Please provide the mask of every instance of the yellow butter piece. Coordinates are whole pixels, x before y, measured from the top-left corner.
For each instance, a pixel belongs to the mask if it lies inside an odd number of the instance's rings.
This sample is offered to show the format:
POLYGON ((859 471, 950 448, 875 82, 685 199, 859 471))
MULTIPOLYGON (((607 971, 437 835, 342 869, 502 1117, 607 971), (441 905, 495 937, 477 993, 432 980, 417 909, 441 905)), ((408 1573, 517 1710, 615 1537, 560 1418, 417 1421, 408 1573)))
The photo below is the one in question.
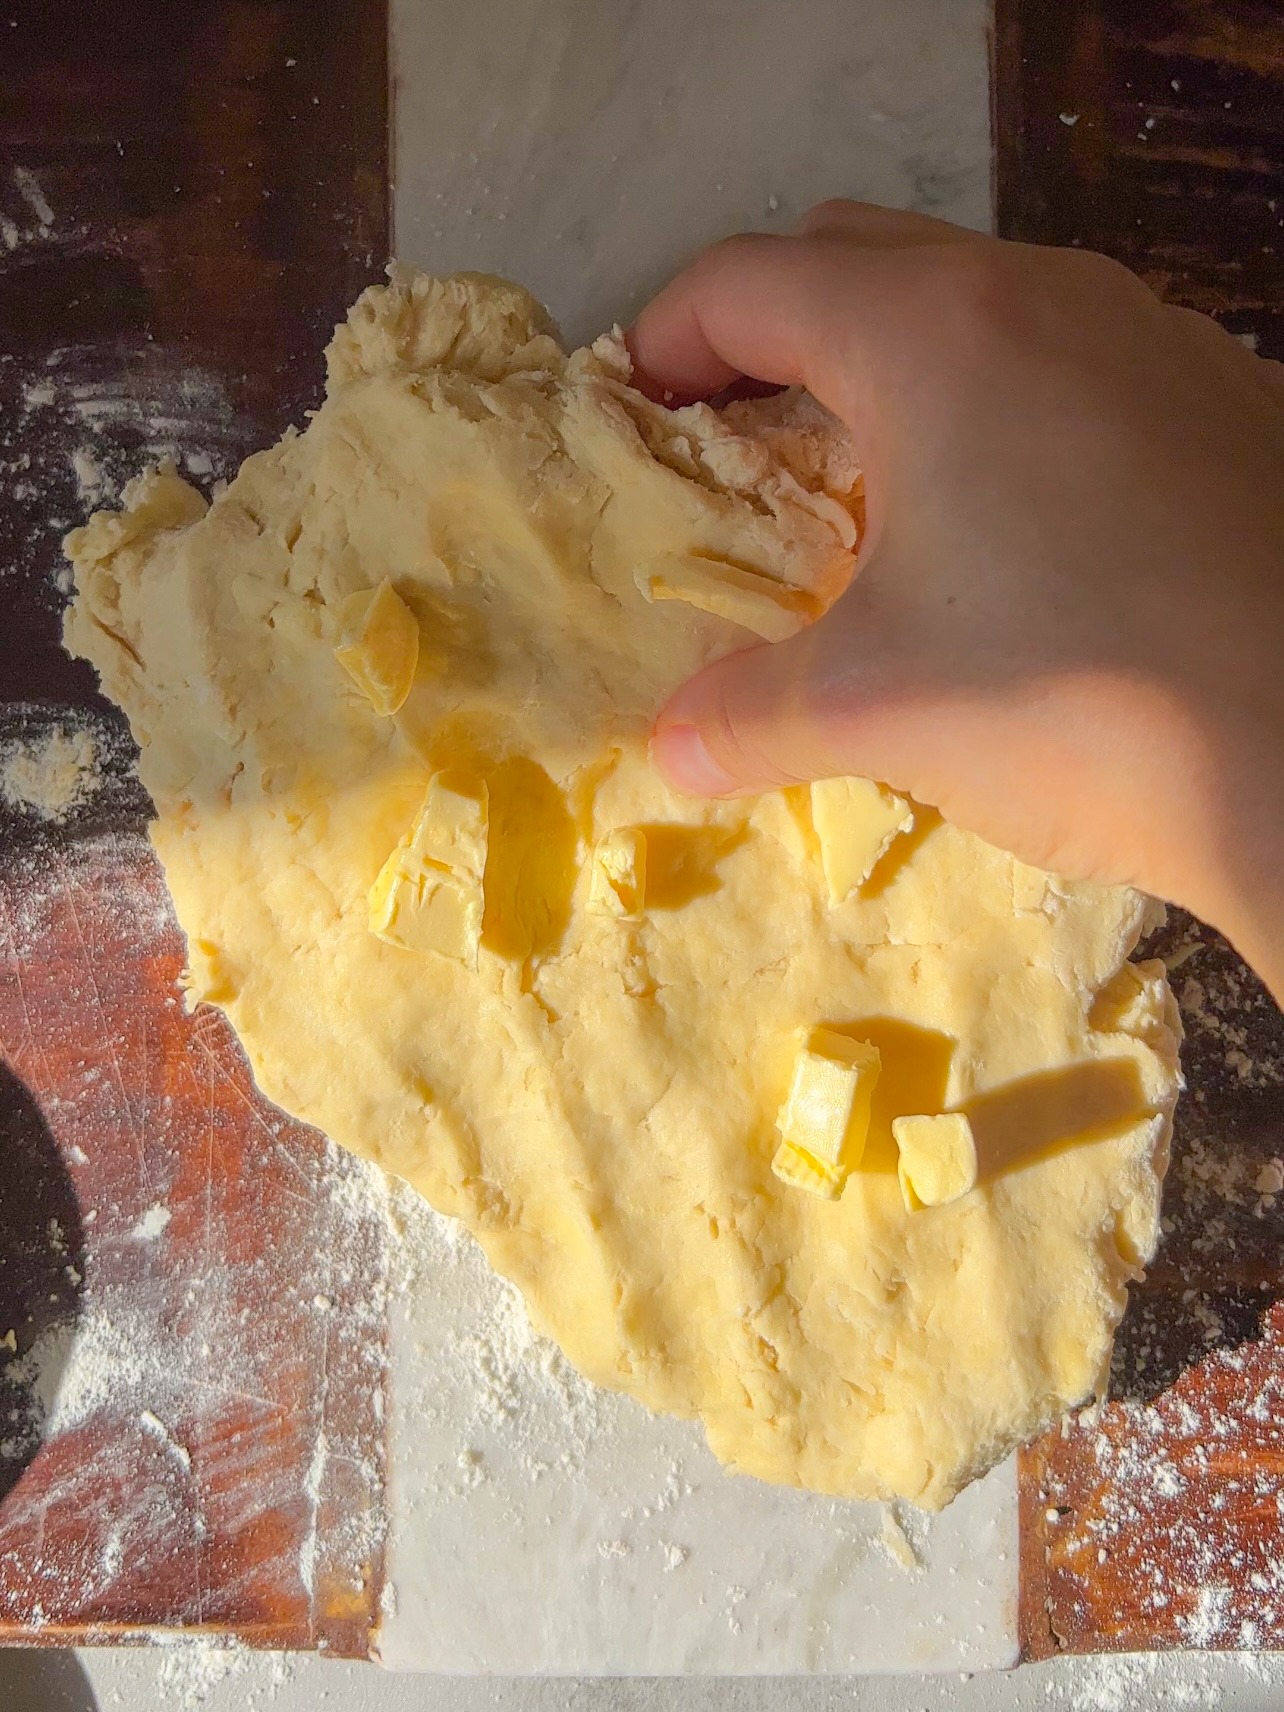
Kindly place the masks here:
POLYGON ((646 837, 638 827, 619 827, 605 835, 595 847, 590 882, 589 908, 595 912, 630 920, 640 919, 645 906, 646 874, 646 837))
POLYGON ((846 1180, 846 1171, 819 1160, 803 1149, 788 1141, 782 1141, 773 1157, 771 1169, 778 1178, 789 1186, 801 1189, 827 1200, 837 1199, 846 1180))
POLYGON ((819 1026, 811 1031, 796 1063, 790 1092, 777 1121, 783 1142, 801 1150, 824 1165, 847 1173, 859 1163, 868 1136, 872 1095, 880 1074, 881 1058, 877 1047, 819 1026))
POLYGON ((820 613, 814 596, 761 574, 722 561, 694 555, 671 554, 649 562, 638 576, 640 590, 650 601, 681 601, 699 610, 732 622, 769 641, 779 641, 795 634, 820 613))
POLYGON ((362 591, 345 599, 340 609, 343 639, 334 649, 335 656, 378 714, 391 715, 404 704, 414 680, 419 650, 419 629, 415 617, 388 580, 382 581, 374 591, 362 591))
POLYGON ((476 968, 483 916, 482 888, 468 878, 432 868, 415 871, 405 866, 399 853, 393 853, 370 893, 370 930, 387 943, 411 951, 435 951, 476 968))
POLYGON ((912 1212, 953 1202, 971 1190, 977 1182, 977 1156, 971 1123, 964 1113, 904 1116, 893 1119, 892 1130, 898 1149, 898 1177, 906 1209, 912 1212))
POLYGON ((462 769, 444 769, 431 777, 424 802, 411 833, 411 847, 419 859, 481 882, 488 856, 489 794, 486 781, 462 769))
POLYGON ((814 782, 811 787, 812 822, 820 845, 821 859, 832 906, 844 903, 868 880, 874 868, 898 835, 913 829, 914 813, 908 800, 874 781, 858 777, 841 777, 814 782))
POLYGON ((438 952, 476 967, 484 914, 484 877, 488 838, 488 793, 484 780, 450 769, 432 776, 414 825, 388 856, 368 895, 370 931, 385 942, 409 950, 438 952))

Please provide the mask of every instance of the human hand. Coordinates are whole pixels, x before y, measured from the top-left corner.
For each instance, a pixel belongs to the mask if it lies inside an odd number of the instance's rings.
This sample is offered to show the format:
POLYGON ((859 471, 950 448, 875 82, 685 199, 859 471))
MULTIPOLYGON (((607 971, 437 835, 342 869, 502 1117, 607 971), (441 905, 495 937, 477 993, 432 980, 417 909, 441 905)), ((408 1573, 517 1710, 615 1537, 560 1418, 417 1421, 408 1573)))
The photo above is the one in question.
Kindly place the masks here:
POLYGON ((849 425, 865 474, 868 525, 851 587, 825 617, 797 637, 722 659, 683 687, 659 716, 653 755, 674 784, 697 795, 741 794, 836 774, 870 775, 941 809, 948 818, 1033 864, 1075 878, 1131 884, 1188 906, 1225 931, 1281 995, 1284 979, 1284 366, 1260 360, 1204 316, 1162 305, 1131 272, 1097 255, 1004 243, 915 215, 839 201, 815 209, 794 237, 740 236, 710 249, 642 311, 629 340, 642 375, 684 397, 707 396, 742 375, 806 387, 849 425))

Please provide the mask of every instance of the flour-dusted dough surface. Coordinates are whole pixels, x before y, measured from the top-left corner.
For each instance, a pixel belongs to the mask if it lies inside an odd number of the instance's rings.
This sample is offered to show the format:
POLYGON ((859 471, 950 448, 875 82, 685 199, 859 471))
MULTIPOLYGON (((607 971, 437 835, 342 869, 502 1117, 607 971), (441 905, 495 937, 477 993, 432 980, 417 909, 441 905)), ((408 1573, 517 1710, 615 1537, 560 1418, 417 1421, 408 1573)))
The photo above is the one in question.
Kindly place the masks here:
POLYGON ((158 817, 152 832, 189 942, 192 994, 227 1011, 266 1094, 462 1218, 583 1373, 661 1410, 702 1418, 715 1452, 737 1470, 834 1494, 903 1496, 933 1507, 1101 1382, 1128 1281, 1152 1255, 1178 1073, 1175 1013, 1159 966, 1125 966, 1146 914, 1136 894, 1067 885, 1030 870, 922 809, 851 899, 831 904, 805 791, 710 804, 672 794, 646 762, 647 727, 669 691, 700 664, 755 637, 700 608, 706 576, 726 576, 777 629, 835 597, 851 571, 853 463, 841 433, 807 402, 670 413, 632 393, 618 342, 565 356, 533 299, 499 280, 404 276, 364 294, 329 349, 329 398, 305 431, 252 458, 211 505, 170 472, 151 472, 68 541, 78 583, 66 636, 129 715, 158 817), (369 931, 367 893, 441 768, 486 781, 489 806, 484 922, 477 962, 387 944, 369 931), (781 1183, 769 1169, 801 1030, 833 1026, 879 1045, 883 1062, 865 1159, 832 1203, 781 1183), (414 687, 392 717, 379 715, 335 657, 349 598, 387 581, 416 616, 420 639, 414 687), (963 1108, 977 1138, 979 1184, 953 1204, 907 1214, 897 1181, 893 1117, 963 1108), (593 849, 609 832, 643 828, 647 900, 638 920, 589 907, 593 849))

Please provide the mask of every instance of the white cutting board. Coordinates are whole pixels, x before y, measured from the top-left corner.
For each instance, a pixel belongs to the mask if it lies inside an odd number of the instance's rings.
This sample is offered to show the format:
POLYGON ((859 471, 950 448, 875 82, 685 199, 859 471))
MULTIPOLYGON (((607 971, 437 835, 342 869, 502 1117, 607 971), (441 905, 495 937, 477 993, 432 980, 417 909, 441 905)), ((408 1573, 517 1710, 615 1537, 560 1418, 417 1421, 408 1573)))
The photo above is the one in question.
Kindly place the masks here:
MULTIPOLYGON (((580 1384, 548 1346, 534 1343, 510 1291, 490 1275, 473 1247, 427 1211, 411 1215, 391 1331, 389 1600, 379 1653, 392 1667, 458 1673, 762 1673, 971 1669, 1015 1663, 1018 1558, 1015 1468, 1001 1469, 935 1520, 902 1515, 920 1567, 904 1569, 885 1542, 883 1509, 775 1489, 722 1472, 696 1430, 580 1384)), ((546 301, 570 339, 581 342, 632 311, 701 244, 736 228, 783 229, 813 201, 840 193, 927 210, 984 228, 991 217, 986 0, 398 0, 393 0, 395 230, 398 255, 432 270, 485 269, 518 277, 546 301)))

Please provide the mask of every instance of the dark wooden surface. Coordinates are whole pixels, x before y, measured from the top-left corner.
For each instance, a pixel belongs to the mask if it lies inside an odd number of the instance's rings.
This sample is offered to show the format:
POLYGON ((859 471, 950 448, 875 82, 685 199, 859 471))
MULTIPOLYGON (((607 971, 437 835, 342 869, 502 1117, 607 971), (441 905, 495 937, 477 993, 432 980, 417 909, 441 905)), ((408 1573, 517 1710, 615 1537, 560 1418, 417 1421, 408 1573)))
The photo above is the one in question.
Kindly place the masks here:
POLYGON ((1284 360, 1284 11, 1276 0, 996 0, 993 94, 998 228, 1002 235, 1033 242, 1085 246, 1114 256, 1145 276, 1166 299, 1214 314, 1235 331, 1255 336, 1262 354, 1284 360))
POLYGON ((0 1340, 12 1326, 17 1350, 0 1354, 0 1639, 128 1638, 164 1626, 199 1628, 264 1644, 365 1653, 378 1608, 382 1503, 380 1214, 356 1168, 258 1100, 238 1049, 217 1017, 187 1017, 175 995, 182 947, 142 831, 148 808, 130 774, 128 741, 85 667, 60 652, 60 533, 147 461, 166 454, 208 485, 318 400, 321 346, 350 301, 380 270, 387 254, 386 21, 382 0, 15 1, 0 20, 0 757, 56 728, 90 732, 106 768, 90 799, 62 824, 0 807, 0 1340))
MULTIPOLYGON (((1181 1104, 1164 1213, 1169 1232, 1146 1284, 1135 1290, 1116 1354, 1113 1400, 1096 1423, 1050 1437, 1024 1455, 1022 1470, 1022 1628, 1025 1653, 1178 1647, 1284 1647, 1284 1202, 1263 1190, 1284 1154, 1284 1022, 1252 976, 1217 937, 1176 916, 1156 947, 1174 958, 1173 981, 1184 1003, 1188 1091, 1181 1104)), ((1099 249, 1134 267, 1166 298, 1213 314, 1267 356, 1284 359, 1284 8, 1269 0, 997 0, 994 80, 997 218, 1003 236, 1099 249)))

